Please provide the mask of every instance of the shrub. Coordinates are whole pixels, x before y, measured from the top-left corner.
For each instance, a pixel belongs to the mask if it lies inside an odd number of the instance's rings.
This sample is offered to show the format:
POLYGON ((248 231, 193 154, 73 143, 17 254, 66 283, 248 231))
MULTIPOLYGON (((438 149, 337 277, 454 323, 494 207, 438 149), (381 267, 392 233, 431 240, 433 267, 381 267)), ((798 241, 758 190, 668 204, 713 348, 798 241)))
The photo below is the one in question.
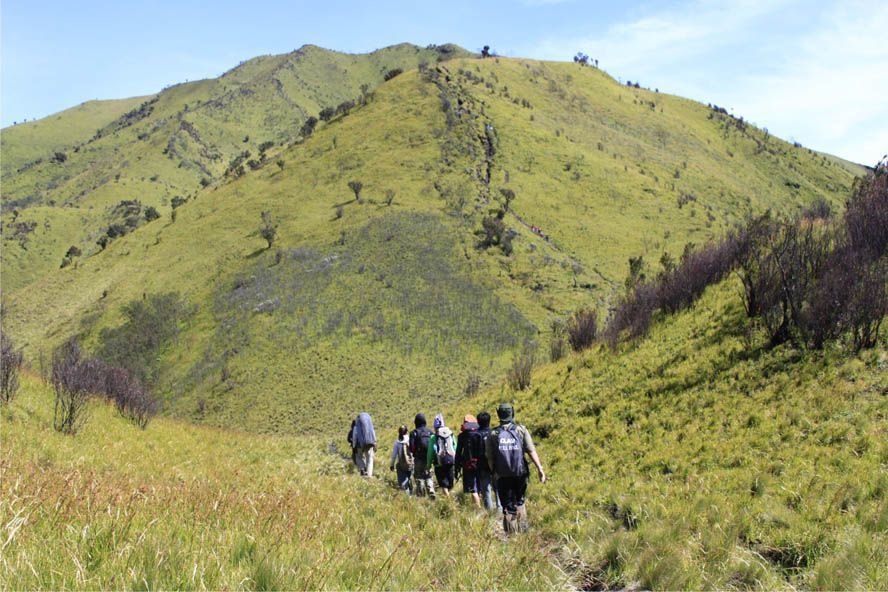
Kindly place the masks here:
POLYGON ((479 232, 482 237, 479 245, 484 248, 500 244, 505 233, 505 225, 500 216, 487 216, 482 221, 482 228, 479 232))
POLYGON ((13 340, 4 333, 0 333, 0 404, 5 404, 10 402, 17 392, 19 387, 19 374, 21 366, 23 362, 23 351, 15 349, 13 340))
POLYGON ((822 197, 816 197, 810 205, 803 209, 802 214, 802 218, 813 220, 820 219, 825 220, 830 218, 832 214, 831 204, 822 197))
POLYGON ((185 204, 188 200, 180 196, 174 196, 171 200, 171 206, 173 210, 178 208, 185 204))
POLYGON ((285 167, 285 160, 281 159, 277 159, 276 163, 280 170, 283 170, 285 167))
POLYGON ((148 206, 145 210, 144 214, 146 222, 150 222, 159 218, 160 214, 156 208, 152 206, 148 206))
POLYGON ((319 120, 313 116, 309 116, 306 120, 302 126, 299 134, 306 138, 311 136, 319 120))
POLYGON ((471 396, 477 394, 480 388, 481 379, 477 374, 473 373, 468 376, 466 386, 464 392, 467 396, 471 396))
POLYGON ((388 81, 400 75, 404 71, 400 68, 395 68, 387 71, 384 75, 384 81, 388 81))
POLYGON ((387 206, 391 206, 393 202, 395 195, 395 191, 391 189, 387 189, 385 195, 385 205, 387 206))
POLYGON ((277 232, 277 226, 274 222, 269 211, 263 211, 261 214, 261 219, 262 225, 260 226, 259 233, 262 238, 267 242, 267 248, 272 248, 277 232))
POLYGON ((362 182, 353 180, 348 182, 348 186, 354 194, 356 201, 360 201, 360 193, 363 187, 362 182))
POLYGON ((525 390, 531 386, 533 368, 536 360, 536 348, 531 344, 526 344, 521 352, 516 355, 508 372, 507 379, 510 386, 513 390, 525 390))
POLYGON ((338 220, 342 218, 344 214, 344 208, 342 205, 338 205, 335 207, 334 220, 338 220))
POLYGON ((73 245, 66 251, 65 257, 69 258, 78 257, 82 255, 82 250, 78 247, 73 245))
POLYGON ((597 338, 597 311, 594 309, 581 309, 576 312, 567 324, 567 333, 569 342, 573 350, 579 352, 592 346, 597 338))
POLYGON ((327 122, 336 114, 335 109, 331 107, 326 107, 320 111, 319 116, 320 120, 327 122))
POLYGON ((53 427, 57 432, 75 435, 85 422, 87 417, 89 392, 88 386, 92 381, 91 370, 82 363, 80 347, 75 339, 71 339, 54 351, 52 360, 51 381, 55 394, 53 420, 53 427))

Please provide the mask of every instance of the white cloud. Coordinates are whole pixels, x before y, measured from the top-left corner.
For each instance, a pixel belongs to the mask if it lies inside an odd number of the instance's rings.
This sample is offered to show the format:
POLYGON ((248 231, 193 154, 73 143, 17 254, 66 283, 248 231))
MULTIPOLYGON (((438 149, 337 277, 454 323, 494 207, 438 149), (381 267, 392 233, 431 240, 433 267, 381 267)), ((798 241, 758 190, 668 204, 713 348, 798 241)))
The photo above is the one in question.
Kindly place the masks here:
POLYGON ((602 35, 544 40, 526 53, 540 58, 566 60, 579 49, 600 60, 601 65, 611 73, 705 102, 716 102, 786 138, 794 138, 809 146, 871 165, 888 149, 888 49, 883 33, 888 30, 888 4, 881 2, 840 2, 828 8, 795 0, 760 2, 749 0, 724 0, 717 2, 696 1, 612 25, 602 35))

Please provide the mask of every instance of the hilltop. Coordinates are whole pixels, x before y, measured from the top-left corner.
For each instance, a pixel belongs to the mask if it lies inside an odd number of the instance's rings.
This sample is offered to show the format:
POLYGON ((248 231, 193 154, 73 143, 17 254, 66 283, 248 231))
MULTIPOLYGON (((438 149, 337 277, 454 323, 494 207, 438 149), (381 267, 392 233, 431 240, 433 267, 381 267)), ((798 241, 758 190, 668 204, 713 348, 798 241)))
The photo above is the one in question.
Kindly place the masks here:
MULTIPOLYGON (((168 292, 178 293, 184 313, 175 319, 175 338, 145 356, 161 363, 152 371, 168 415, 259 431, 328 433, 346 423, 357 406, 373 408, 383 423, 398 422, 405 412, 456 401, 498 378, 523 342, 545 339, 551 325, 583 305, 606 305, 625 277, 628 258, 642 256, 652 263, 666 252, 677 258, 689 242, 700 244, 765 208, 789 215, 815 203, 839 208, 855 178, 853 167, 773 137, 720 109, 651 90, 620 85, 602 70, 570 64, 514 59, 473 59, 458 57, 398 74, 293 142, 276 143, 254 169, 225 175, 224 161, 215 164, 207 187, 182 194, 173 212, 171 176, 164 183, 128 181, 126 195, 112 181, 61 206, 24 206, 14 224, 34 223, 24 251, 14 250, 15 225, 4 219, 4 284, 8 329, 34 360, 70 336, 79 334, 91 350, 103 348, 103 330, 139 330, 124 323, 124 308, 168 292), (156 202, 160 219, 137 218, 131 229, 123 221, 132 205, 119 198, 156 195, 138 191, 162 186, 170 202, 156 202), (88 234, 79 255, 67 257, 56 216, 65 216, 71 228, 88 234), (278 230, 271 249, 259 235, 261 212, 268 212, 278 230), (23 270, 27 257, 68 262, 63 269, 23 270), (119 216, 122 232, 94 223, 87 202, 102 216, 119 216), (89 246, 99 234, 107 237, 104 248, 89 246)), ((207 106, 206 86, 225 90, 258 129, 267 105, 252 92, 238 92, 295 60, 347 59, 385 77, 371 59, 306 48, 300 57, 256 58, 218 79, 172 87, 147 107, 148 115, 128 128, 109 127, 88 151, 108 148, 106 164, 187 176, 196 184, 201 174, 163 154, 171 136, 158 133, 138 141, 155 117, 170 126, 178 101, 207 106), (110 139, 131 137, 129 157, 123 161, 110 139)), ((418 61, 441 52, 398 45, 387 51, 418 61)), ((218 146, 237 146, 244 139, 232 132, 218 146)), ((24 175, 12 184, 23 187, 36 178, 24 175)))

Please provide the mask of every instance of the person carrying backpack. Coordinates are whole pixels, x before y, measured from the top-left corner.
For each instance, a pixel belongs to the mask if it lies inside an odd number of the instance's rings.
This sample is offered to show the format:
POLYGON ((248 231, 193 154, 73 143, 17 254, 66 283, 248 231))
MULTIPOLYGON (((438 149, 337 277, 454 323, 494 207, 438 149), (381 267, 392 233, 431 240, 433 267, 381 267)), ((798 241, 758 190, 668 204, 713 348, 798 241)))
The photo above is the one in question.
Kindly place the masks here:
POLYGON ((435 499, 435 491, 430 469, 431 464, 427 457, 430 443, 433 433, 428 427, 425 415, 421 413, 417 413, 414 420, 415 428, 410 434, 408 442, 408 449, 414 460, 413 472, 417 497, 428 496, 435 499))
POLYGON ((390 463, 390 471, 397 471, 397 480, 399 488, 406 491, 408 495, 412 495, 412 489, 411 476, 414 465, 413 455, 409 451, 408 427, 404 426, 400 426, 398 432, 398 439, 393 448, 390 463))
POLYGON ((492 475, 489 468, 486 455, 486 441, 490 435, 490 414, 483 411, 478 414, 477 419, 470 415, 465 416, 462 430, 457 439, 457 455, 456 472, 457 478, 462 474, 464 494, 471 494, 475 505, 480 508, 483 500, 484 507, 489 510, 496 509, 497 503, 492 484, 492 475))
POLYGON ((431 437, 427 454, 427 464, 434 466, 435 474, 439 487, 443 490, 446 497, 450 497, 455 480, 456 442, 451 430, 445 426, 443 416, 439 413, 434 421, 435 434, 431 437))
POLYGON ((529 432, 525 427, 514 422, 514 411, 512 405, 503 402, 496 410, 501 424, 491 432, 486 444, 486 454, 490 468, 495 476, 497 493, 503 509, 503 527, 507 534, 527 529, 527 516, 525 504, 525 498, 529 477, 529 470, 524 454, 529 455, 537 470, 541 484, 546 482, 546 476, 529 432))
POLYGON ((377 446, 375 431, 370 415, 365 412, 361 412, 354 421, 348 436, 348 440, 352 447, 354 463, 362 476, 372 477, 374 461, 374 457, 377 446))

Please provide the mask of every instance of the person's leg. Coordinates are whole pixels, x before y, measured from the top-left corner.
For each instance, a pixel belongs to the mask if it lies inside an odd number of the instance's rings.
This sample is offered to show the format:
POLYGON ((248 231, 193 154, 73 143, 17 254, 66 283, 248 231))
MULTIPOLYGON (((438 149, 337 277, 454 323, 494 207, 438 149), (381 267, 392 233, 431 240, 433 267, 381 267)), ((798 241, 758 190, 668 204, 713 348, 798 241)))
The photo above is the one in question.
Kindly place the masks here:
POLYGON ((527 514, 525 500, 526 502, 526 492, 529 479, 529 475, 522 478, 518 478, 515 491, 515 497, 517 508, 516 517, 517 515, 517 525, 521 532, 526 532, 528 528, 527 514))
POLYGON ((360 475, 365 475, 366 471, 366 466, 364 462, 364 459, 361 448, 354 448, 353 451, 353 457, 354 463, 360 475))
POLYGON ((405 491, 408 495, 412 495, 411 494, 410 471, 401 469, 400 467, 396 467, 396 471, 398 484, 399 488, 405 491))
POLYGON ((492 482, 492 476, 489 472, 479 470, 476 477, 477 489, 479 496, 479 506, 483 498, 483 506, 488 510, 495 510, 497 506, 496 502, 494 498, 495 494, 493 491, 492 482))
POLYGON ((503 527, 508 535, 518 530, 517 519, 518 504, 516 482, 516 478, 504 478, 500 477, 497 482, 497 491, 503 507, 503 527))
POLYGON ((372 478, 373 472, 375 451, 371 445, 366 448, 366 458, 367 476, 372 478))

